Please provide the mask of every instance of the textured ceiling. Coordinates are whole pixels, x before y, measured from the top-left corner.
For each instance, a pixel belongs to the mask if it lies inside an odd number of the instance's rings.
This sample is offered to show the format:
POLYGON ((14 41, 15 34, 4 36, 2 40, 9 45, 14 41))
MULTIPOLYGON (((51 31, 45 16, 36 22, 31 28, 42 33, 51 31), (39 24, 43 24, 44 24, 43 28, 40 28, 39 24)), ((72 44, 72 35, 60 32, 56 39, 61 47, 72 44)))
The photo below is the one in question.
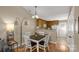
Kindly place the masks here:
MULTIPOLYGON (((40 16, 38 17, 43 19, 46 20, 66 20, 68 17, 69 12, 70 8, 70 6, 38 6, 36 10, 37 10, 37 15, 40 16)), ((35 11, 35 7, 33 6, 24 6, 25 9, 33 15, 34 15, 35 11)))

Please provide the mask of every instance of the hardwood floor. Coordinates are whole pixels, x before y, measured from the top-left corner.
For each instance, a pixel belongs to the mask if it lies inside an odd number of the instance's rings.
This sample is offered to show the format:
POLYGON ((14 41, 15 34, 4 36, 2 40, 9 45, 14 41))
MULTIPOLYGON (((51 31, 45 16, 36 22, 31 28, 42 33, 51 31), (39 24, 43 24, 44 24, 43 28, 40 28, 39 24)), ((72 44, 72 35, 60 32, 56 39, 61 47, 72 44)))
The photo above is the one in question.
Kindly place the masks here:
MULTIPOLYGON (((68 47, 64 50, 59 49, 59 47, 55 46, 57 45, 53 43, 49 43, 49 51, 46 47, 46 52, 69 52, 69 48, 68 47)), ((21 47, 23 48, 18 48, 18 51, 17 51, 17 47, 15 50, 14 48, 14 52, 24 52, 30 52, 30 49, 29 48, 21 47)), ((39 52, 45 52, 43 50, 39 49, 39 52)), ((33 52, 37 52, 36 48, 33 52)))
MULTIPOLYGON (((22 47, 24 48, 19 48, 18 47, 18 51, 17 50, 17 49, 14 49, 14 52, 23 52, 30 52, 30 50, 31 49, 27 48, 22 47)), ((40 49, 39 48, 39 52, 44 52, 44 50, 40 49)), ((35 51, 31 51, 33 52, 37 52, 37 49, 33 50, 35 51)), ((46 47, 46 52, 48 52, 47 48, 46 47)))

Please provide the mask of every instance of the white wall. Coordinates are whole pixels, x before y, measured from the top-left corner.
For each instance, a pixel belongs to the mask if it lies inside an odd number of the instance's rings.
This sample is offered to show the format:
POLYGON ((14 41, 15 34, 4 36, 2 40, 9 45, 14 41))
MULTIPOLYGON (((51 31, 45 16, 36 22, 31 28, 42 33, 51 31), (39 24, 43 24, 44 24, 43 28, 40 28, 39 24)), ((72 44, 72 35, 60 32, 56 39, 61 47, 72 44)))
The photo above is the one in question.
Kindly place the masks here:
POLYGON ((74 31, 74 7, 72 7, 71 12, 68 19, 67 24, 67 41, 70 48, 70 51, 75 51, 75 44, 74 31))
POLYGON ((19 18, 18 22, 19 24, 14 26, 16 27, 14 28, 15 32, 15 39, 19 44, 20 42, 20 24, 21 20, 25 19, 24 20, 24 23, 26 20, 27 24, 28 25, 23 25, 23 31, 26 32, 31 31, 32 33, 35 29, 35 20, 31 18, 32 15, 26 10, 22 7, 18 7, 20 6, 16 7, 8 6, 10 7, 6 6, 3 6, 5 7, 0 6, 0 34, 1 38, 2 36, 6 38, 6 35, 5 37, 3 33, 5 32, 5 36, 6 34, 6 24, 9 23, 14 23, 14 22, 16 19, 17 16, 19 18))
POLYGON ((77 5, 75 8, 75 15, 74 13, 75 19, 75 40, 76 50, 74 51, 79 51, 79 40, 78 27, 78 21, 79 11, 79 7, 77 5))
POLYGON ((1 18, 0 19, 0 38, 3 39, 4 37, 4 40, 6 36, 5 33, 6 35, 5 28, 5 24, 1 18))

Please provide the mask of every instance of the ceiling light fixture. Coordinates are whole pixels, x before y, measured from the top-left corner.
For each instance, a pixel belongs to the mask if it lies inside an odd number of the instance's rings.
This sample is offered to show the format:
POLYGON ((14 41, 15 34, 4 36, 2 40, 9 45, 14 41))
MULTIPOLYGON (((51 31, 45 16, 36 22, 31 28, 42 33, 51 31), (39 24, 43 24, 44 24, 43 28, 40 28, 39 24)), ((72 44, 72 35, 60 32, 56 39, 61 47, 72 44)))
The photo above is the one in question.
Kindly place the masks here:
POLYGON ((37 6, 33 7, 35 8, 35 12, 33 16, 31 17, 34 19, 38 19, 39 18, 37 14, 37 6))

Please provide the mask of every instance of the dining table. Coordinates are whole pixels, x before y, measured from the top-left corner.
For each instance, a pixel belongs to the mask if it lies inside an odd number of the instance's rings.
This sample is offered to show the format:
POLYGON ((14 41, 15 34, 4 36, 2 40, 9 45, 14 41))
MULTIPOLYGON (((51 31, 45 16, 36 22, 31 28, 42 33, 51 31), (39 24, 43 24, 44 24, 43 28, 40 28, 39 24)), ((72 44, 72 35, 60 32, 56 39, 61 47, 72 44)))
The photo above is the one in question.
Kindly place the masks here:
POLYGON ((39 42, 46 40, 44 39, 45 37, 45 35, 39 35, 35 34, 37 35, 31 35, 30 38, 31 38, 30 41, 35 42, 37 45, 37 52, 39 52, 39 42))

